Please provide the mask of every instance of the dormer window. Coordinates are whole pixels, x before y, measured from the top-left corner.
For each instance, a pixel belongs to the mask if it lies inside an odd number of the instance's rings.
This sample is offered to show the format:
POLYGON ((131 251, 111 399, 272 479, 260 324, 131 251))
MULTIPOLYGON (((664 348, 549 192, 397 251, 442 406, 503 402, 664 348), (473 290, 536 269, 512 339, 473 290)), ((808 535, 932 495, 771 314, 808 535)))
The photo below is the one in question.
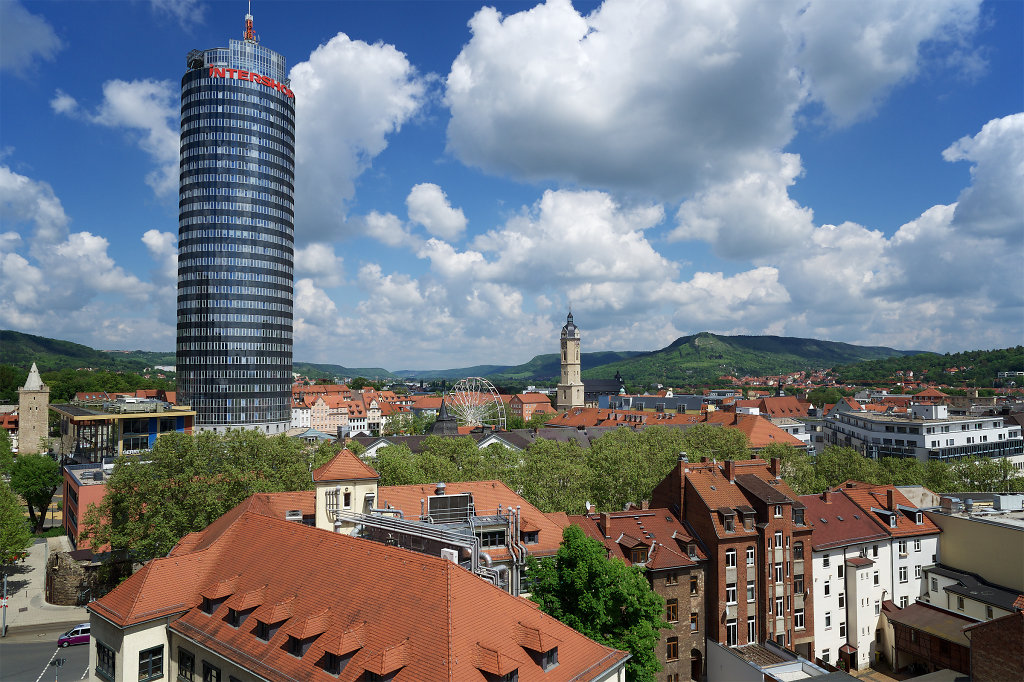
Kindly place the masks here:
POLYGON ((215 599, 203 596, 200 608, 203 612, 209 615, 213 614, 221 604, 225 601, 227 596, 215 599))
POLYGON ((539 541, 539 531, 522 531, 521 534, 521 541, 525 544, 537 544, 539 541))
POLYGON ((335 653, 325 652, 318 664, 327 673, 337 676, 343 671, 353 656, 354 652, 344 655, 339 655, 335 653))
POLYGON ((918 525, 922 524, 923 520, 923 516, 922 512, 918 511, 916 512, 915 513, 915 524, 919 524, 918 525))
POLYGON ((642 547, 636 547, 631 550, 630 558, 632 563, 645 563, 647 558, 647 553, 646 548, 642 547))
POLYGON ((692 560, 697 560, 697 550, 696 545, 691 543, 687 547, 688 557, 692 560))
POLYGON ((303 638, 299 638, 294 636, 288 636, 287 645, 288 652, 294 656, 301 658, 309 649, 313 642, 316 640, 317 636, 303 638))
POLYGON ((795 525, 804 525, 804 509, 794 508, 793 513, 793 520, 795 525))
POLYGON ((227 616, 225 619, 228 624, 233 627, 236 628, 240 627, 245 621, 253 609, 238 610, 233 608, 229 608, 227 616))
POLYGON ((276 633, 284 622, 283 620, 276 623, 268 623, 261 621, 257 621, 257 625, 255 631, 255 635, 259 638, 265 641, 269 641, 276 633))
POLYGON ((897 519, 895 514, 890 514, 889 517, 889 525, 892 529, 897 527, 897 519))

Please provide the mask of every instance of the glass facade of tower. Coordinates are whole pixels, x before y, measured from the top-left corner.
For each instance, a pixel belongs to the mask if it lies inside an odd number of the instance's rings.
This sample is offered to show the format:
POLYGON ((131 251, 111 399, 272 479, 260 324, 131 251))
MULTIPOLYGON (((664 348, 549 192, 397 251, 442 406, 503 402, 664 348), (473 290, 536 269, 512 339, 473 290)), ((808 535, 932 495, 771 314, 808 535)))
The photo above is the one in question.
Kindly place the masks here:
POLYGON ((190 52, 181 85, 180 171, 176 363, 178 400, 195 409, 198 429, 254 428, 269 433, 284 433, 290 421, 292 372, 294 193, 294 96, 288 87, 285 58, 251 40, 230 40, 229 47, 190 52))

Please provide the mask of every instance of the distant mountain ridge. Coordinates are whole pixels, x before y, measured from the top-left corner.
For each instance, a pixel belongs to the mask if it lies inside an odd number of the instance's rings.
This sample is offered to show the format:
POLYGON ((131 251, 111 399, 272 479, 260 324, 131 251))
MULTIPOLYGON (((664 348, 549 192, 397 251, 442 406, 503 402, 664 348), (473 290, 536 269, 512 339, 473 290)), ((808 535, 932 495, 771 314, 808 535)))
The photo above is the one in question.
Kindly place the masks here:
MULTIPOLYGON (((922 351, 908 351, 802 338, 770 336, 726 336, 704 332, 679 338, 664 349, 653 351, 601 351, 581 354, 581 362, 584 378, 612 378, 618 371, 630 385, 681 385, 716 381, 721 375, 772 375, 916 354, 922 351)), ((137 372, 148 366, 174 364, 173 352, 131 351, 99 351, 80 344, 17 332, 0 330, 0 363, 27 369, 33 361, 44 371, 78 367, 137 372)), ((471 376, 484 376, 496 382, 551 382, 560 375, 559 353, 540 354, 520 365, 481 365, 443 370, 403 370, 392 372, 382 368, 350 368, 333 364, 294 362, 294 371, 312 378, 349 377, 361 376, 370 379, 455 379, 471 376)))

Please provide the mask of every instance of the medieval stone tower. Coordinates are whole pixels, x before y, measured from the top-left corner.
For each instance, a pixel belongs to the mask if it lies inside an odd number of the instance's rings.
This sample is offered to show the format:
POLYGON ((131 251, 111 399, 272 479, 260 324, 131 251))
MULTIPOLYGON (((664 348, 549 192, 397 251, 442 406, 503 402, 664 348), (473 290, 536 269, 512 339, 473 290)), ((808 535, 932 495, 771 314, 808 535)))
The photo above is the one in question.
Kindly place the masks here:
POLYGON ((556 408, 563 412, 573 407, 584 407, 584 386, 581 378, 580 351, 580 330, 574 324, 571 311, 567 317, 567 321, 561 332, 561 380, 557 387, 556 408))
POLYGON ((41 445, 48 436, 48 421, 49 387, 43 384, 35 363, 33 363, 24 387, 19 389, 18 429, 18 436, 19 454, 36 454, 42 452, 41 445))

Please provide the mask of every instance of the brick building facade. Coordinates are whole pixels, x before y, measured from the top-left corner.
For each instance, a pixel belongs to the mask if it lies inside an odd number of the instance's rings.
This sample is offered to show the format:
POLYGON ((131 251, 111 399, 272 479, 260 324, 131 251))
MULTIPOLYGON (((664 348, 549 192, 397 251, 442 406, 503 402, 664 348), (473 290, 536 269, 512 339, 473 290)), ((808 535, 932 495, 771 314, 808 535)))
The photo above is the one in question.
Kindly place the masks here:
POLYGON ((653 491, 651 505, 669 508, 694 531, 709 553, 705 618, 707 637, 731 647, 770 639, 809 658, 813 653, 813 612, 810 588, 813 578, 810 557, 812 526, 804 517, 805 507, 781 478, 779 461, 752 460, 690 463, 683 461, 653 491))

